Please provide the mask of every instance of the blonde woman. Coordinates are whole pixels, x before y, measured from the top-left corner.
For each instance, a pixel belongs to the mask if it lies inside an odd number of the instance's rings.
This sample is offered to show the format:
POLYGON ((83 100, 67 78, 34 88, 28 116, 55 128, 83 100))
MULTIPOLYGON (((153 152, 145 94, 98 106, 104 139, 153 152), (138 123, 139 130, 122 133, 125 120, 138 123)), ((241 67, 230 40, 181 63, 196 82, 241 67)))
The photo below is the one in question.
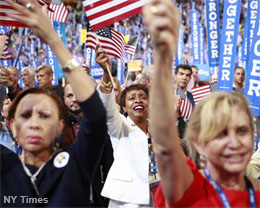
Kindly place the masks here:
POLYGON ((145 7, 144 12, 147 23, 154 47, 154 61, 155 70, 153 76, 153 83, 151 89, 151 106, 150 115, 151 121, 150 125, 154 144, 153 146, 158 160, 159 171, 161 178, 161 183, 155 195, 155 207, 260 207, 260 182, 251 178, 245 177, 245 170, 252 154, 253 144, 253 128, 252 121, 248 105, 244 97, 237 95, 224 92, 214 93, 197 105, 189 122, 187 135, 191 143, 200 154, 206 157, 206 166, 205 171, 198 170, 194 163, 189 159, 184 157, 182 150, 179 144, 177 130, 175 127, 175 116, 172 80, 171 75, 172 59, 176 49, 180 20, 178 9, 173 4, 171 0, 154 0, 145 7))

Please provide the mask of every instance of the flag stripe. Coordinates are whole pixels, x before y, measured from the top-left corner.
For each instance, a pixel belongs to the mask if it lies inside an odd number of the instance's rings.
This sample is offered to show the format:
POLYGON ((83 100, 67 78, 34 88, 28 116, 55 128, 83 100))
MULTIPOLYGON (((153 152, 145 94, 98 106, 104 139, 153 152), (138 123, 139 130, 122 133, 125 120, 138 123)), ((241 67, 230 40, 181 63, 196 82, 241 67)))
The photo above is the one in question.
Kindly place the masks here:
POLYGON ((100 6, 93 11, 94 10, 89 10, 91 11, 87 13, 88 15, 88 19, 89 21, 103 16, 109 13, 112 15, 112 12, 120 12, 121 10, 121 8, 126 8, 127 6, 132 4, 132 2, 135 2, 140 0, 129 1, 125 0, 121 0, 122 3, 120 4, 119 2, 121 1, 117 0, 117 2, 114 1, 109 3, 110 4, 104 4, 101 6, 100 6), (97 12, 98 11, 100 12, 97 12))
POLYGON ((10 17, 6 15, 6 13, 15 14, 19 14, 19 12, 17 11, 12 7, 7 4, 4 0, 0 0, 0 24, 3 26, 9 26, 24 27, 28 27, 28 26, 10 17))
POLYGON ((125 53, 132 55, 134 55, 136 47, 135 46, 131 46, 127 45, 125 47, 125 53))
POLYGON ((197 104, 201 99, 210 94, 211 94, 211 90, 209 85, 205 85, 198 87, 194 88, 191 90, 194 100, 195 104, 197 104))
POLYGON ((181 116, 185 119, 189 119, 192 113, 193 108, 191 103, 190 102, 187 97, 184 99, 182 99, 180 108, 181 116))
MULTIPOLYGON (((3 26, 7 26, 24 27, 29 27, 29 26, 18 21, 6 15, 6 13, 15 14, 20 14, 19 12, 9 5, 3 0, 0 0, 0 25, 3 26)), ((38 0, 38 1, 41 6, 45 5, 49 5, 48 4, 41 0, 38 0)), ((51 11, 53 10, 48 7, 48 10, 51 11)))
POLYGON ((111 0, 107 1, 103 0, 86 0, 82 3, 86 11, 86 14, 91 25, 94 31, 122 20, 128 18, 141 12, 142 11, 142 7, 145 3, 149 1, 149 0, 111 0))
POLYGON ((62 1, 54 2, 51 1, 50 6, 50 8, 55 12, 48 12, 48 14, 51 20, 54 21, 62 22, 66 22, 67 19, 69 14, 67 9, 65 5, 64 5, 62 1))

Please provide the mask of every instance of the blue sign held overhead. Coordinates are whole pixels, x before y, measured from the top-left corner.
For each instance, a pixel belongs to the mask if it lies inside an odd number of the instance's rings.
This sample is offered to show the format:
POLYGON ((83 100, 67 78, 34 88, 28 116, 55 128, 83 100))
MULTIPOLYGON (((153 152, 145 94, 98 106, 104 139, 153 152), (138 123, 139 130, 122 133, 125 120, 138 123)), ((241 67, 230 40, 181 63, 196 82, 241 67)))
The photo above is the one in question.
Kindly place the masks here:
POLYGON ((199 41, 200 45, 200 49, 199 47, 200 51, 200 64, 204 64, 205 56, 204 54, 205 50, 204 39, 205 35, 204 30, 204 25, 203 27, 200 23, 199 27, 200 33, 200 43, 199 41))
POLYGON ((184 45, 184 28, 182 25, 179 30, 179 36, 177 49, 176 58, 176 66, 183 63, 183 59, 184 45))
POLYGON ((198 11, 192 10, 191 13, 191 29, 192 47, 192 51, 193 63, 197 64, 201 64, 200 47, 200 32, 199 19, 199 15, 198 11))
POLYGON ((58 77, 56 72, 55 74, 55 59, 56 59, 54 54, 49 46, 50 45, 47 45, 46 50, 46 61, 47 63, 45 64, 52 66, 52 67, 54 74, 54 79, 53 83, 54 82, 53 84, 58 84, 58 77))
POLYGON ((247 35, 247 62, 249 57, 249 55, 251 50, 253 38, 254 36, 254 31, 257 25, 257 14, 259 9, 258 8, 258 0, 248 0, 248 12, 247 17, 248 22, 247 35))
POLYGON ((120 59, 117 59, 117 78, 121 85, 122 84, 124 83, 124 67, 120 59))
POLYGON ((235 63, 237 51, 237 41, 239 25, 240 13, 241 4, 241 0, 225 0, 224 3, 223 18, 222 29, 221 44, 219 62, 218 85, 218 91, 232 91, 235 63))
POLYGON ((256 26, 253 33, 253 38, 252 45, 249 56, 246 75, 246 80, 245 85, 244 94, 248 99, 249 103, 249 107, 251 111, 251 113, 255 116, 260 116, 260 14, 258 11, 256 22, 256 26))
POLYGON ((249 21, 251 20, 249 20, 250 15, 247 15, 245 23, 243 38, 242 46, 241 51, 242 55, 241 59, 242 59, 240 64, 239 62, 239 66, 243 67, 246 71, 246 67, 248 60, 248 55, 247 57, 248 52, 247 47, 248 49, 248 32, 249 32, 248 30, 250 22, 249 21))
POLYGON ((7 27, 5 26, 0 26, 0 34, 7 34, 7 27))
MULTIPOLYGON (((55 55, 54 56, 54 68, 55 80, 55 84, 58 84, 58 79, 61 78, 65 77, 65 76, 55 55)), ((54 28, 55 30, 62 41, 64 42, 66 38, 66 36, 62 30, 64 26, 64 24, 62 28, 60 24, 60 23, 56 21, 53 22, 54 28)))
POLYGON ((206 0, 206 14, 207 28, 208 48, 209 63, 210 67, 214 67, 218 66, 219 62, 219 55, 220 31, 219 4, 219 0, 206 0))

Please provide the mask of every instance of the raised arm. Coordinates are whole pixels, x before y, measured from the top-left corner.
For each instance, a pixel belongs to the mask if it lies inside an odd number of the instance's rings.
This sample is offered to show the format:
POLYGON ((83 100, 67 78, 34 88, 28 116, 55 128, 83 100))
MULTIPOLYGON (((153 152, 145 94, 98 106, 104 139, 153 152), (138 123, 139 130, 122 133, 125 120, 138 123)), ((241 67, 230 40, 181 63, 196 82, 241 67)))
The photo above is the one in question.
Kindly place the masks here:
MULTIPOLYGON (((7 15, 18 20, 26 24, 32 28, 35 34, 39 36, 41 39, 49 45, 55 54, 62 68, 68 65, 73 58, 71 54, 60 39, 52 26, 50 21, 48 17, 41 9, 39 4, 37 0, 26 0, 22 1, 22 6, 10 0, 4 0, 7 2, 22 14, 19 15, 13 13, 7 15), (30 2, 34 6, 28 7, 30 2), (27 5, 28 8, 24 7, 27 5)), ((73 70, 69 73, 65 73, 66 77, 70 83, 76 96, 77 100, 81 102, 86 100, 93 94, 95 89, 89 77, 80 66, 75 66, 73 70)))
POLYGON ((173 56, 176 50, 180 21, 180 17, 178 8, 174 6, 171 0, 155 0, 145 6, 144 13, 147 24, 153 43, 155 57, 154 62, 155 70, 153 74, 150 98, 151 107, 150 112, 150 127, 154 143, 154 150, 158 160, 159 170, 161 178, 161 184, 167 203, 170 205, 180 200, 192 183, 193 179, 193 175, 186 162, 181 146, 179 145, 178 134, 175 122, 175 110, 173 94, 172 73, 172 62, 173 56))

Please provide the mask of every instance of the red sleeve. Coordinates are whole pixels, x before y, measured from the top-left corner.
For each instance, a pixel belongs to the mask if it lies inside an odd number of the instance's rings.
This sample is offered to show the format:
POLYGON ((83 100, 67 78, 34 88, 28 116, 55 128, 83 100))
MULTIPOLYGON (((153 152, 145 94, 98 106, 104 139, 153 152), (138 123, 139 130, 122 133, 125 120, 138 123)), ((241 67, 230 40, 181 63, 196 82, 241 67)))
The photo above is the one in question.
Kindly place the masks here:
MULTIPOLYGON (((198 191, 198 187, 203 185, 205 181, 204 178, 199 172, 195 164, 190 158, 186 157, 186 161, 187 163, 194 175, 194 179, 192 183, 192 184, 188 190, 184 195, 182 199, 178 202, 174 204, 174 206, 175 207, 181 206, 187 203, 187 201, 185 200, 189 199, 189 201, 193 201, 191 199, 195 197, 193 189, 198 191)), ((157 189, 155 194, 154 195, 154 206, 157 207, 169 207, 169 208, 173 207, 173 206, 166 205, 166 203, 161 186, 160 184, 159 187, 157 189)))

